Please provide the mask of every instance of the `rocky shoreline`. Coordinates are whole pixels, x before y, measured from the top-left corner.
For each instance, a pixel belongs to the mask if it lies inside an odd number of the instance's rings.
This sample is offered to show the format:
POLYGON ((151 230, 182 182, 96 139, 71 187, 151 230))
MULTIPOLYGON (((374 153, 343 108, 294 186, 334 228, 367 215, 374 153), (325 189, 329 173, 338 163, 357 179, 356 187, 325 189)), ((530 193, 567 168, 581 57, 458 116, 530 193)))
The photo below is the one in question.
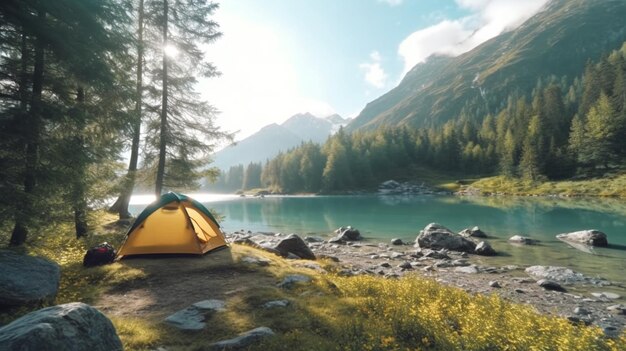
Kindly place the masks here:
MULTIPOLYGON (((353 228, 340 228, 334 238, 306 237, 302 240, 297 236, 278 233, 256 233, 241 231, 226 234, 228 241, 256 246, 288 258, 300 259, 310 251, 317 258, 333 260, 336 273, 347 276, 374 275, 392 279, 412 275, 433 279, 443 284, 458 287, 472 294, 496 294, 509 301, 530 305, 541 313, 568 318, 571 322, 598 325, 608 336, 615 337, 626 330, 626 307, 623 297, 613 291, 626 292, 626 287, 623 283, 588 277, 564 267, 528 266, 496 266, 484 265, 488 258, 465 252, 443 249, 415 248, 413 242, 406 242, 396 239, 389 243, 372 242, 360 240, 355 236, 342 238, 345 231, 353 228), (294 250, 285 249, 283 243, 291 244, 299 242, 294 250), (299 255, 292 252, 298 250, 299 255)), ((317 263, 312 261, 303 266, 323 273, 328 273, 317 263)))

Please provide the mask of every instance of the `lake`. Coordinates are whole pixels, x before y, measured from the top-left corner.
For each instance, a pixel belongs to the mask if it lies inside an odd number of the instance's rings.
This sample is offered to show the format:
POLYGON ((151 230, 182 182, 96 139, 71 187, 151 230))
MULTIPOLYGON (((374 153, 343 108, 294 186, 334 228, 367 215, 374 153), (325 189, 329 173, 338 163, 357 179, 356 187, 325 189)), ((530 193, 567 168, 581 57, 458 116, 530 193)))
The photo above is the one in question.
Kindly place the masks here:
MULTIPOLYGON (((437 222, 456 232, 469 227, 478 226, 490 236, 488 240, 501 255, 496 257, 480 258, 482 265, 503 265, 507 264, 528 265, 536 264, 565 266, 584 273, 626 283, 626 201, 611 199, 574 199, 535 197, 469 197, 447 196, 381 196, 373 195, 351 196, 267 196, 263 198, 243 197, 232 195, 190 194, 222 217, 221 226, 225 232, 238 231, 297 233, 302 236, 311 235, 330 237, 333 230, 341 226, 350 225, 358 229, 367 240, 385 242, 395 237, 408 241, 414 241, 421 228, 432 222, 437 222), (591 253, 580 251, 556 239, 557 234, 585 229, 597 229, 607 234, 610 248, 595 248, 591 253), (516 234, 527 236, 541 241, 540 245, 522 247, 509 244, 506 239, 516 234)), ((130 210, 136 216, 153 197, 140 197, 134 196, 130 210)))

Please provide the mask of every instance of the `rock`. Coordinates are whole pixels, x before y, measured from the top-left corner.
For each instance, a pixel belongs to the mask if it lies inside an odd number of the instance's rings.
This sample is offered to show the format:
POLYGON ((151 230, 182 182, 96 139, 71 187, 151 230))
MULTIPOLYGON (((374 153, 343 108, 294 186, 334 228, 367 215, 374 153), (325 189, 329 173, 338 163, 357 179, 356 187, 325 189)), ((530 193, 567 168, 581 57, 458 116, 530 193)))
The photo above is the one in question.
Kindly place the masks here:
POLYGON ((579 243, 590 246, 604 247, 608 246, 608 243, 606 234, 600 231, 591 229, 593 230, 586 230, 568 233, 560 234, 556 236, 559 240, 568 241, 572 242, 579 243))
POLYGON ((471 274, 475 274, 478 273, 478 270, 476 266, 472 265, 468 266, 462 267, 457 267, 453 270, 456 272, 471 274))
POLYGON ((587 319, 583 319, 576 316, 568 316, 566 317, 568 321, 575 325, 581 324, 581 323, 587 326, 590 325, 590 321, 587 319))
POLYGON ((610 338, 615 339, 619 338, 621 333, 619 329, 616 327, 612 325, 603 323, 598 323, 598 325, 603 331, 606 336, 610 338))
POLYGON ((218 351, 227 350, 238 350, 246 348, 251 345, 258 342, 263 339, 272 336, 276 334, 270 328, 266 327, 259 327, 241 334, 235 338, 216 342, 210 345, 210 349, 218 351))
POLYGON ((410 262, 406 261, 398 265, 398 268, 405 269, 412 269, 412 266, 410 262))
POLYGON ((386 262, 383 262, 378 265, 381 267, 387 268, 391 267, 390 263, 386 262))
POLYGON ((538 243, 538 241, 527 237, 518 235, 515 235, 508 239, 509 242, 513 244, 526 245, 534 245, 538 243))
POLYGON ((490 244, 484 241, 480 241, 476 246, 474 252, 479 255, 488 256, 493 256, 497 255, 497 252, 492 248, 490 244))
POLYGON ((451 263, 452 266, 459 267, 469 266, 470 264, 467 260, 463 259, 455 259, 457 260, 453 260, 451 263))
POLYGON ((439 268, 446 268, 453 267, 453 264, 448 260, 439 260, 441 261, 437 261, 434 265, 434 267, 439 268))
POLYGON ((289 256, 289 253, 293 254, 303 259, 315 260, 316 256, 302 239, 298 235, 294 234, 290 234, 290 235, 280 241, 274 248, 276 251, 280 252, 281 256, 289 256))
POLYGON ((285 307, 289 305, 290 304, 289 300, 277 300, 273 301, 269 301, 262 305, 263 308, 268 309, 280 307, 285 307))
POLYGON ((305 242, 312 243, 316 243, 323 242, 324 240, 323 238, 315 236, 306 236, 304 239, 305 242))
POLYGON ((176 312, 165 319, 166 323, 181 330, 194 331, 198 331, 204 329, 206 325, 204 322, 208 316, 216 312, 225 310, 225 301, 212 299, 210 300, 204 300, 196 303, 182 310, 176 312))
POLYGON ((53 301, 57 293, 59 287, 60 273, 60 268, 57 264, 42 258, 35 257, 17 254, 11 251, 5 250, 0 250, 0 293, 0 306, 18 306, 38 303, 44 301, 53 301))
POLYGON ((324 254, 322 254, 318 256, 320 259, 326 259, 330 260, 334 262, 340 262, 340 259, 338 257, 324 254))
POLYGON ((501 288, 501 286, 499 282, 497 281, 490 281, 489 284, 490 287, 495 288, 501 288))
POLYGON ((404 257, 406 255, 403 253, 397 252, 393 252, 390 254, 390 258, 395 259, 404 257))
POLYGON ((597 298, 605 298, 610 299, 612 300, 621 298, 621 296, 617 294, 608 292, 603 292, 599 293, 592 293, 592 297, 593 296, 597 298))
POLYGON ((338 235, 328 241, 334 243, 344 243, 348 241, 354 241, 361 240, 362 238, 358 229, 355 229, 350 226, 345 227, 341 227, 334 231, 338 235))
POLYGON ((417 244, 416 245, 421 248, 440 249, 445 249, 464 252, 474 252, 476 244, 472 241, 451 231, 447 228, 437 223, 432 223, 428 225, 421 231, 416 240, 417 244))
POLYGON ((609 306, 606 308, 608 312, 617 315, 626 315, 626 306, 625 306, 621 304, 615 304, 617 305, 613 305, 609 306))
POLYGON ((281 288, 287 289, 291 289, 295 285, 298 283, 307 283, 311 281, 311 278, 307 276, 296 274, 292 275, 289 275, 284 278, 282 282, 280 282, 277 286, 281 288))
POLYGON ((551 266, 532 266, 525 269, 525 272, 530 275, 536 277, 550 280, 558 282, 572 283, 585 281, 586 279, 581 273, 577 273, 565 267, 551 266))
POLYGON ((557 291, 562 292, 566 292, 566 289, 564 288, 559 284, 553 281, 545 279, 540 279, 542 280, 537 281, 537 285, 538 285, 546 290, 557 291))
POLYGON ((581 307, 576 307, 574 310, 574 314, 579 315, 588 315, 589 313, 589 311, 581 307))
POLYGON ((474 226, 476 227, 464 229, 460 233, 459 231, 459 235, 466 237, 486 238, 487 238, 487 234, 480 230, 478 226, 474 226))
POLYGON ((448 259, 450 258, 447 253, 448 253, 447 250, 443 249, 437 251, 428 249, 424 249, 418 252, 423 257, 435 259, 448 259))
POLYGON ((201 310, 213 312, 225 311, 225 303, 223 300, 213 299, 208 299, 210 300, 204 300, 195 303, 191 306, 201 310))
POLYGON ((240 260, 245 263, 250 264, 262 266, 267 266, 269 265, 271 261, 267 259, 258 257, 247 256, 243 256, 240 260))
POLYGON ((67 350, 81 350, 100 351, 123 350, 122 344, 111 321, 98 310, 84 303, 76 302, 46 308, 30 313, 0 328, 0 350, 46 351, 67 350))
POLYGON ((398 238, 394 238, 392 239, 391 240, 391 244, 394 245, 402 245, 404 244, 402 240, 403 239, 398 238))

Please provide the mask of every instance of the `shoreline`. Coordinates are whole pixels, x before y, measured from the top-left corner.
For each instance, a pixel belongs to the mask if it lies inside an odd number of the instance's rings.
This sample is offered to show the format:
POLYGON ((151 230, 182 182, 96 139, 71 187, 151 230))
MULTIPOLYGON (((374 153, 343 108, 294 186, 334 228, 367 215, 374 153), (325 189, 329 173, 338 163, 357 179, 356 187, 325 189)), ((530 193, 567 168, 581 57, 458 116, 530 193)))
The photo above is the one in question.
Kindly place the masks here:
MULTIPOLYGON (((390 279, 415 276, 434 280, 442 284, 459 288, 472 294, 497 295, 510 302, 530 305, 543 314, 567 318, 574 323, 592 324, 598 326, 609 336, 615 336, 626 331, 626 284, 619 282, 612 282, 601 279, 590 279, 574 282, 558 282, 567 292, 547 290, 536 284, 541 278, 529 274, 524 271, 528 266, 514 265, 498 266, 485 264, 485 260, 489 261, 488 257, 452 251, 443 252, 416 248, 410 242, 399 245, 370 241, 349 241, 344 244, 332 243, 317 237, 306 237, 307 244, 313 253, 320 259, 325 259, 333 262, 335 273, 346 276, 369 275, 390 279), (621 297, 614 299, 603 296, 592 296, 601 292, 616 293, 621 297)), ((268 232, 259 233, 243 232, 225 233, 230 242, 247 244, 267 249, 273 247, 287 235, 268 232)), ((314 260, 304 266, 322 273, 326 272, 314 260)))

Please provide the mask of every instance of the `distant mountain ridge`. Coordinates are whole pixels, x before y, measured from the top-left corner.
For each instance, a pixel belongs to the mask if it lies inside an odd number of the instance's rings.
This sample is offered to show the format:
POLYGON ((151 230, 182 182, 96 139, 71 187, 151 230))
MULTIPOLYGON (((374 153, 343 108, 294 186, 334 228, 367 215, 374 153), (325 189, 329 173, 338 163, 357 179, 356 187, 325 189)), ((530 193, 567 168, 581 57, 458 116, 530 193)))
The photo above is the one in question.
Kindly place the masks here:
POLYGON ((554 75, 559 78, 565 76, 570 80, 582 74, 587 61, 597 59, 604 53, 617 48, 626 40, 626 0, 550 0, 542 10, 516 29, 502 34, 457 57, 434 56, 415 66, 406 75, 397 87, 368 104, 347 127, 347 131, 372 130, 384 125, 389 126, 409 125, 415 127, 430 127, 444 124, 448 120, 456 119, 463 113, 471 117, 480 118, 490 113, 495 115, 506 103, 506 97, 515 92, 528 96, 539 80, 554 75))
POLYGON ((323 118, 317 117, 308 112, 294 115, 280 125, 275 123, 266 126, 254 134, 240 141, 217 152, 213 156, 214 162, 210 165, 226 171, 229 167, 241 164, 246 165, 252 162, 259 162, 263 163, 268 159, 272 158, 282 151, 286 151, 299 145, 303 142, 312 141, 316 143, 324 143, 329 136, 348 123, 349 119, 345 119, 336 114, 323 118))

